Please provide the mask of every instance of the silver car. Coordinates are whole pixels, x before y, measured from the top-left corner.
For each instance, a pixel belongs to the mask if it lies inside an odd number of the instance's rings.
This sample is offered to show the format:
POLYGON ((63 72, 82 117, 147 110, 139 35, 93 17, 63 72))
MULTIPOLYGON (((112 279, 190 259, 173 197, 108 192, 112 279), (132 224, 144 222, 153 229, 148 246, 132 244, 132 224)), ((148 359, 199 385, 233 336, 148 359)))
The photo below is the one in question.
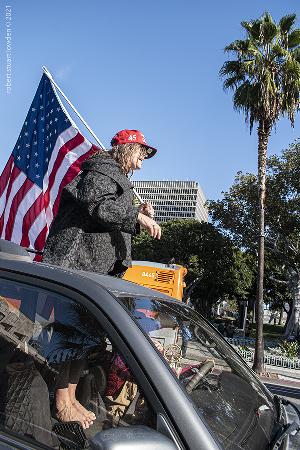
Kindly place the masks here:
POLYGON ((300 448, 297 432, 299 428, 299 411, 292 405, 285 405, 281 399, 271 394, 234 350, 210 324, 193 309, 160 293, 117 278, 80 271, 70 270, 39 263, 32 263, 23 249, 13 244, 0 241, 0 347, 1 357, 0 380, 0 449, 143 449, 244 449, 251 450, 300 448), (80 362, 82 369, 76 393, 78 400, 97 416, 92 426, 84 431, 79 422, 60 422, 54 414, 55 393, 57 378, 74 361, 80 362))

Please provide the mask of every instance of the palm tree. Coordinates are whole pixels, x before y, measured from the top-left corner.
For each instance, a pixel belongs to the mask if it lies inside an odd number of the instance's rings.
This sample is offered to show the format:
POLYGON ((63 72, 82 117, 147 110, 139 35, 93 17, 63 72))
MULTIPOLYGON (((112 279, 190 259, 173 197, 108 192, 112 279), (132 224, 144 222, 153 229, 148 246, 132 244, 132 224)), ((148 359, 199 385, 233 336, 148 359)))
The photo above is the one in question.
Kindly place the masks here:
POLYGON ((253 369, 257 372, 264 372, 263 312, 264 247, 264 233, 265 227, 264 220, 266 189, 265 185, 267 149, 271 131, 280 117, 287 116, 293 127, 295 113, 299 108, 300 80, 300 29, 295 29, 296 14, 292 14, 282 17, 278 24, 274 22, 270 14, 266 12, 259 19, 240 23, 246 32, 246 39, 235 41, 226 47, 225 51, 234 55, 234 59, 225 62, 220 71, 220 76, 225 79, 223 85, 225 90, 231 89, 233 93, 233 103, 235 109, 244 113, 246 121, 250 126, 250 134, 254 125, 257 124, 258 144, 258 193, 259 221, 258 244, 258 273, 256 311, 256 318, 257 322, 255 356, 253 369))

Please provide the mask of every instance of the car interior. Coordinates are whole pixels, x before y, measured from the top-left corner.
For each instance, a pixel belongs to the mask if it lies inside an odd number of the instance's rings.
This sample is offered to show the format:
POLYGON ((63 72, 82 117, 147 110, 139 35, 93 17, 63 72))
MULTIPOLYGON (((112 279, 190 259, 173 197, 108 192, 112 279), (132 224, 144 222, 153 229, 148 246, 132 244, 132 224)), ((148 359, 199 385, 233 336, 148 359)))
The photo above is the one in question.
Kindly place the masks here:
POLYGON ((38 288, 6 280, 0 280, 0 351, 2 364, 0 372, 0 425, 3 430, 31 438, 55 448, 85 448, 88 441, 100 431, 114 427, 140 424, 155 428, 155 419, 150 408, 135 381, 124 359, 118 350, 112 346, 108 336, 101 328, 99 324, 85 308, 69 299, 38 288), (83 430, 77 421, 65 422, 56 419, 55 394, 58 379, 74 364, 79 364, 81 374, 76 390, 76 398, 85 408, 95 414, 96 419, 88 429, 83 430))

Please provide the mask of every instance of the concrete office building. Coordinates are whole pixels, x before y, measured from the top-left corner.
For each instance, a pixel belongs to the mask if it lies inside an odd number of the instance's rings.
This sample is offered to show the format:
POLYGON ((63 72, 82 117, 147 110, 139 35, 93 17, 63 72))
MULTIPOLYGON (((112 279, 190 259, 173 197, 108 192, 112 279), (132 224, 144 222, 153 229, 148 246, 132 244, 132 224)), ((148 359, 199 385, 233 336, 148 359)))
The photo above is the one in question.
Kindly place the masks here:
POLYGON ((203 191, 197 182, 193 181, 133 181, 133 184, 137 192, 143 200, 149 202, 153 205, 155 212, 155 220, 158 222, 163 222, 175 219, 190 219, 192 218, 201 221, 207 222, 208 218, 208 212, 204 205, 206 200, 203 191))

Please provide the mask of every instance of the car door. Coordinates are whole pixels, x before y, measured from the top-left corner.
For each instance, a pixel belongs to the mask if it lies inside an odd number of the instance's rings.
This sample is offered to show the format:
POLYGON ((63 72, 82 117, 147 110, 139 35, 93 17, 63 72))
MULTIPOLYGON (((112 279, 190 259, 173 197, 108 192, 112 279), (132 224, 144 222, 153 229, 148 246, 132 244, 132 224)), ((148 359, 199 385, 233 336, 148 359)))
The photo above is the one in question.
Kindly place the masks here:
POLYGON ((218 448, 192 406, 161 360, 160 356, 128 315, 123 306, 105 290, 95 283, 82 277, 70 276, 62 271, 58 273, 40 268, 35 276, 29 273, 38 270, 24 263, 22 272, 0 270, 0 348, 2 365, 0 410, 1 414, 2 445, 21 445, 25 441, 28 448, 57 448, 61 442, 63 425, 54 419, 57 380, 71 361, 81 361, 82 367, 76 395, 87 408, 93 409, 99 420, 84 433, 90 439, 103 430, 123 426, 145 425, 169 437, 176 448, 197 448, 202 441, 201 448, 218 448))

